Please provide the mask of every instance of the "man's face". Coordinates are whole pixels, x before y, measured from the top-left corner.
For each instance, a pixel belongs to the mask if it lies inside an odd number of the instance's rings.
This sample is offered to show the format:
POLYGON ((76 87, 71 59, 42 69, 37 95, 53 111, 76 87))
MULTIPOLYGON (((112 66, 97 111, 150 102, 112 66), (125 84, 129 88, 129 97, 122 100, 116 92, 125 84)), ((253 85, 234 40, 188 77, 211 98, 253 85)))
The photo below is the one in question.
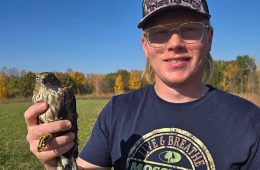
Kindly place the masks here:
MULTIPOLYGON (((203 65, 207 55, 211 48, 213 34, 213 30, 204 28, 204 37, 199 42, 189 44, 184 42, 179 36, 177 31, 174 31, 169 40, 164 46, 160 47, 152 47, 147 41, 146 37, 142 37, 142 43, 144 51, 152 67, 155 72, 155 79, 156 83, 160 83, 159 82, 170 85, 180 85, 184 83, 190 83, 201 82, 202 72, 203 65)), ((180 24, 188 22, 201 22, 206 23, 204 18, 192 12, 184 11, 177 11, 175 12, 166 12, 157 16, 150 21, 147 27, 147 29, 160 25, 167 25, 172 24, 177 28, 180 24)))

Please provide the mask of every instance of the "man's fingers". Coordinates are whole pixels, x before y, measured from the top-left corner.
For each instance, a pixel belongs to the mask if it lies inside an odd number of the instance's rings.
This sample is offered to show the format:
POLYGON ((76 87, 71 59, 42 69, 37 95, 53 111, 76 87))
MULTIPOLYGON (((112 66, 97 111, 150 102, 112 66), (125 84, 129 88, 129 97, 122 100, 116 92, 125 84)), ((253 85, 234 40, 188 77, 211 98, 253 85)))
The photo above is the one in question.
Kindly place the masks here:
POLYGON ((67 130, 71 128, 71 122, 67 120, 58 120, 60 121, 56 121, 48 123, 41 124, 37 126, 29 128, 30 133, 34 140, 36 140, 45 135, 50 134, 51 134, 67 130))
POLYGON ((39 152, 37 151, 38 152, 34 152, 37 157, 42 161, 44 162, 48 160, 52 159, 61 155, 65 153, 71 149, 74 145, 75 143, 73 142, 71 142, 69 143, 52 150, 39 152))
POLYGON ((71 132, 62 136, 59 136, 50 141, 49 146, 50 146, 50 150, 51 150, 58 147, 59 146, 63 145, 67 143, 71 143, 75 138, 75 137, 74 133, 71 132))
POLYGON ((42 113, 48 109, 48 104, 44 102, 45 103, 36 103, 31 106, 25 111, 24 115, 25 121, 28 127, 37 125, 38 123, 37 117, 42 113))
POLYGON ((71 132, 62 136, 59 136, 54 138, 47 144, 46 148, 42 149, 45 151, 53 150, 54 149, 69 143, 74 142, 72 141, 76 138, 75 137, 74 133, 71 132))

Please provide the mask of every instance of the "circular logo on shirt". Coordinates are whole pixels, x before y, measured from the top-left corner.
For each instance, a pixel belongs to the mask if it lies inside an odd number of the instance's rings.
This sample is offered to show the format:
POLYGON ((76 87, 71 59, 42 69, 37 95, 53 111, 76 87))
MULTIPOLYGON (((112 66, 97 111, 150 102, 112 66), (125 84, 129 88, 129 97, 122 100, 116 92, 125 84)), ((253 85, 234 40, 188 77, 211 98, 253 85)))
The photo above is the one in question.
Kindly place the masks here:
POLYGON ((193 135, 186 131, 180 129, 174 128, 164 128, 162 129, 155 130, 145 135, 134 144, 129 153, 127 161, 126 168, 130 170, 215 170, 214 162, 210 153, 204 144, 197 138, 193 135))

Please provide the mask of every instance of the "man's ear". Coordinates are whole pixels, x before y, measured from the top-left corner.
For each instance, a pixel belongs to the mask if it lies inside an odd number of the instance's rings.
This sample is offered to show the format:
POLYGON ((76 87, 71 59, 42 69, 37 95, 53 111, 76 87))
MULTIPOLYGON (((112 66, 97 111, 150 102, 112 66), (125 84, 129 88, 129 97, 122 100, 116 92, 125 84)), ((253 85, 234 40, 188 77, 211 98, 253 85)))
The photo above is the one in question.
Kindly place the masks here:
POLYGON ((146 57, 148 57, 147 50, 147 42, 144 36, 142 36, 141 40, 144 53, 146 57))

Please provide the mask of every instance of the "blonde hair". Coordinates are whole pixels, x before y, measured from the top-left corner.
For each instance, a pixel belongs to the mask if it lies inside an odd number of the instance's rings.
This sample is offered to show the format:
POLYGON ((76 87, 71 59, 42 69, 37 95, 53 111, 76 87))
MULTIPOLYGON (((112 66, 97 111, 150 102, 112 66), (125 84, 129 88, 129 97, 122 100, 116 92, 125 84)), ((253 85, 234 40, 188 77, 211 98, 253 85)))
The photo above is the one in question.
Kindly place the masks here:
MULTIPOLYGON (((202 80, 205 84, 209 79, 211 75, 212 75, 214 62, 210 53, 209 52, 206 58, 205 62, 203 66, 202 75, 202 80)), ((149 62, 149 61, 147 58, 145 69, 144 69, 142 77, 149 83, 152 84, 156 83, 155 82, 155 73, 149 62)))

